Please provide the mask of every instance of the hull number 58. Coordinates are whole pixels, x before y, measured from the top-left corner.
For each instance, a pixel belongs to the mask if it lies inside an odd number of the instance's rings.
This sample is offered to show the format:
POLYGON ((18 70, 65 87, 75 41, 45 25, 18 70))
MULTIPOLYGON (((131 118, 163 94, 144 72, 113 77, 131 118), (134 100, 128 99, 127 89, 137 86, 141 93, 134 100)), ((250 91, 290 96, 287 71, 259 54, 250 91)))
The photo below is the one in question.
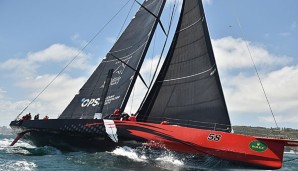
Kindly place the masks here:
POLYGON ((208 140, 211 141, 216 141, 216 142, 220 141, 220 140, 222 136, 221 134, 216 134, 210 133, 208 137, 208 140))

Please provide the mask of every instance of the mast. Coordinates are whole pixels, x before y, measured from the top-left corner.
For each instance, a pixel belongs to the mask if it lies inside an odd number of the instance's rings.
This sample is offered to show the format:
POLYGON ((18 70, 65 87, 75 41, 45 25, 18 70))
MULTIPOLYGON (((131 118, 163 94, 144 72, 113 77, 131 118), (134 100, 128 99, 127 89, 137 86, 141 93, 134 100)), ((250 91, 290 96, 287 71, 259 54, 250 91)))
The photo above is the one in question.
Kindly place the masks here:
MULTIPOLYGON (((122 111, 123 112, 129 99, 131 93, 133 89, 133 88, 138 76, 138 74, 135 74, 133 77, 130 85, 127 92, 122 104, 121 103, 120 111, 122 111)), ((152 29, 152 30, 156 30, 157 25, 160 23, 160 17, 162 13, 162 8, 163 10, 166 1, 162 0, 163 1, 161 6, 160 7, 159 13, 157 15, 153 13, 152 14, 152 9, 145 7, 147 6, 142 5, 142 9, 143 7, 147 8, 145 9, 151 16, 156 18, 156 21, 152 29)), ((150 34, 147 44, 145 46, 144 50, 143 57, 140 59, 139 64, 136 70, 136 73, 139 73, 143 62, 147 52, 150 45, 150 43, 153 37, 154 33, 152 34, 150 34)))
POLYGON ((230 121, 222 89, 216 64, 210 38, 204 13, 202 0, 184 0, 179 20, 173 40, 167 56, 160 72, 137 117, 138 121, 159 122, 167 120, 173 124, 184 125, 190 127, 196 127, 213 130, 230 131, 230 121))
POLYGON ((132 88, 135 83, 137 76, 146 54, 151 40, 156 28, 158 21, 156 17, 161 15, 165 2, 165 0, 147 0, 141 5, 151 11, 155 16, 151 15, 149 12, 141 7, 138 11, 135 16, 109 52, 80 90, 79 94, 76 95, 60 116, 59 119, 75 119, 82 118, 91 119, 98 110, 101 96, 104 89, 104 84, 108 74, 108 70, 114 69, 109 87, 103 108, 102 109, 103 117, 112 114, 115 109, 120 108, 123 110, 131 93, 132 88))

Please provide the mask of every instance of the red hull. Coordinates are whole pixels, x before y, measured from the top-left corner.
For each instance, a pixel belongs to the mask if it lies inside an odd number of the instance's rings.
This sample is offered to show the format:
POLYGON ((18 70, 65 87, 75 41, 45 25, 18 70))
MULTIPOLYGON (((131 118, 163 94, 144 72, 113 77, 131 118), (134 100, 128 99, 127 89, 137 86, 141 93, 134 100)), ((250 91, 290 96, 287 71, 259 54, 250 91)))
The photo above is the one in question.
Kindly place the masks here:
POLYGON ((114 121, 119 132, 119 138, 121 135, 121 130, 124 129, 129 131, 131 136, 139 137, 148 141, 147 145, 154 147, 160 148, 161 146, 171 150, 182 152, 213 156, 228 160, 241 162, 255 165, 271 169, 278 169, 282 167, 283 156, 284 150, 284 146, 298 146, 298 141, 294 141, 282 139, 274 139, 255 137, 217 131, 190 128, 172 125, 165 125, 150 123, 136 122, 114 121))

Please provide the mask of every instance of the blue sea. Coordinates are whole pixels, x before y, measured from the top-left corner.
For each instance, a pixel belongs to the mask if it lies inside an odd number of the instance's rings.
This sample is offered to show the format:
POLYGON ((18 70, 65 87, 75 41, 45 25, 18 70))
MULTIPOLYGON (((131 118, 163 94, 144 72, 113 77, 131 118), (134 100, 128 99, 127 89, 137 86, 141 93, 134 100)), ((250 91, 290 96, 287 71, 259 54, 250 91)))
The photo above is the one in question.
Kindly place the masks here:
MULTIPOLYGON (((243 170, 226 161, 213 158, 203 158, 198 156, 182 154, 166 150, 157 150, 149 149, 146 147, 142 147, 134 149, 127 147, 119 147, 110 152, 101 152, 91 153, 80 151, 82 152, 70 152, 62 151, 53 147, 48 146, 42 147, 35 147, 21 140, 13 147, 9 146, 15 137, 14 135, 0 135, 0 170, 22 171, 41 170, 70 170, 74 171, 79 170, 96 170, 119 171, 123 170, 136 171, 181 171, 204 170, 243 170), (234 169, 230 169, 231 166, 234 169)), ((298 157, 298 154, 286 153, 284 159, 289 161, 285 162, 281 170, 286 171, 298 169, 298 160, 293 160, 298 157)))

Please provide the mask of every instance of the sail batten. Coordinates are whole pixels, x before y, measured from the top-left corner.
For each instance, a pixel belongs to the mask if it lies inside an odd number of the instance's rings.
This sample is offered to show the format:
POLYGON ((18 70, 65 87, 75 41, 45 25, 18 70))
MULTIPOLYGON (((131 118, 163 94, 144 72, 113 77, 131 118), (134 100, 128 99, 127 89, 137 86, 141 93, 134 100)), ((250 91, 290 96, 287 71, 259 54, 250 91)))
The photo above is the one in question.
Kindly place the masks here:
POLYGON ((183 3, 179 21, 176 30, 170 49, 159 74, 150 92, 141 108, 137 117, 139 121, 147 121, 160 122, 166 120, 173 124, 184 125, 190 127, 199 127, 205 129, 213 129, 217 124, 217 129, 224 131, 230 131, 230 121, 220 81, 214 56, 201 0, 184 0, 183 3), (190 124, 192 122, 196 124, 190 124))
MULTIPOLYGON (((126 104, 129 96, 131 92, 131 88, 134 84, 139 71, 147 51, 158 22, 157 18, 153 16, 146 11, 140 8, 134 17, 106 56, 99 65, 94 72, 80 90, 79 94, 76 95, 60 116, 59 119, 77 119, 79 118, 92 119, 98 110, 101 99, 103 92, 106 78, 109 70, 113 70, 113 77, 111 78, 109 87, 102 111, 104 117, 112 114, 115 109, 122 109, 126 104), (120 59, 121 60, 115 59, 115 56, 120 59)), ((162 11, 165 4, 165 0, 147 0, 142 4, 158 17, 160 17, 162 11)))

